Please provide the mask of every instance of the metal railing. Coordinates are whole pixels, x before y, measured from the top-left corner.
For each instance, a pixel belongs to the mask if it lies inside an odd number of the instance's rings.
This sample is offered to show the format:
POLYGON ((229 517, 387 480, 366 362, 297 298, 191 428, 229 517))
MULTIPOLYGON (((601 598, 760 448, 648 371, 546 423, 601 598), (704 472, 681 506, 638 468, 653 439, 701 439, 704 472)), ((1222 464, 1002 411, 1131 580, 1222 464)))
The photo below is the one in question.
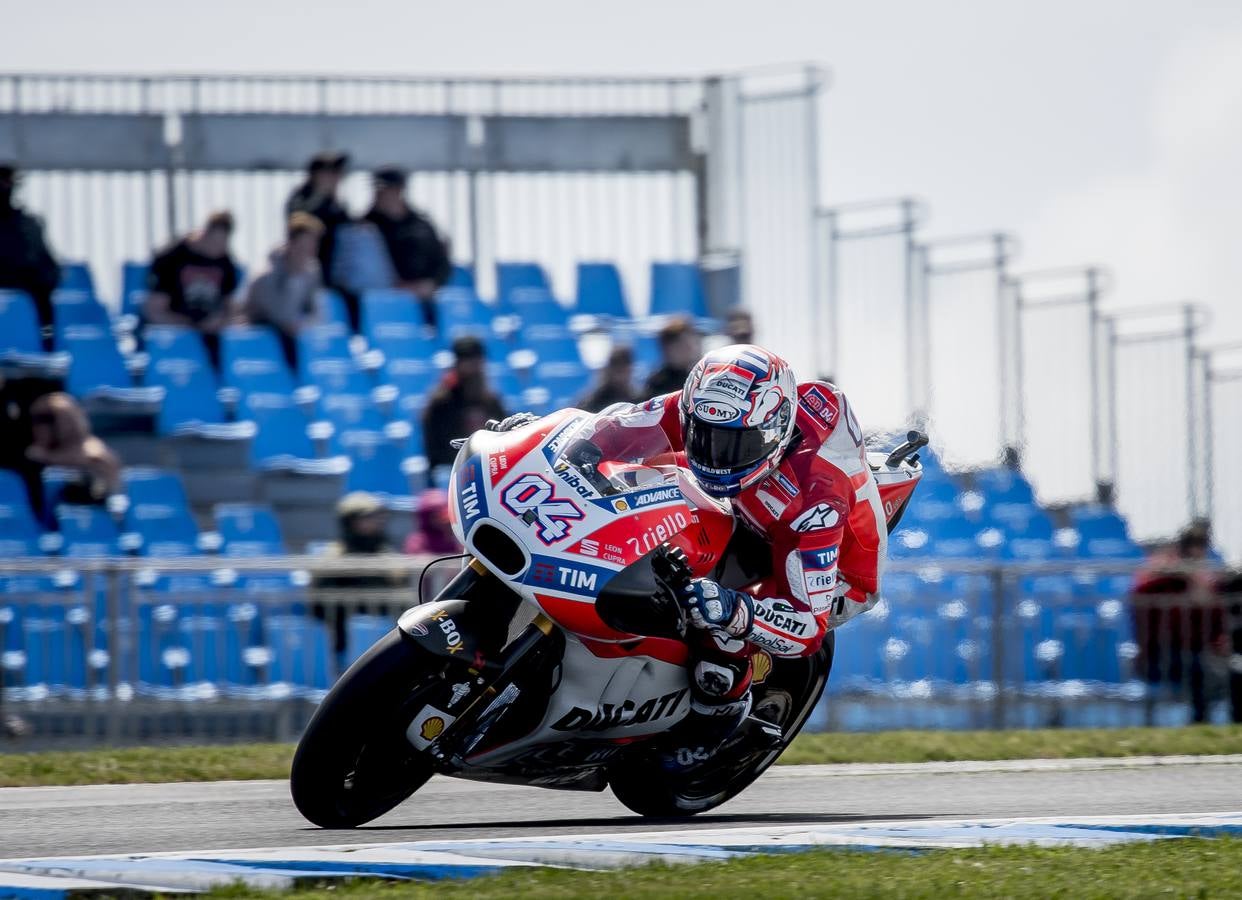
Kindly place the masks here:
MULTIPOLYGON (((80 743, 295 736, 317 701, 344 668, 393 625, 399 612, 416 602, 418 578, 426 571, 425 598, 445 585, 459 564, 448 560, 427 571, 425 558, 383 557, 75 561, 68 570, 46 560, 6 561, 0 567, 0 640, 5 708, 33 721, 39 741, 80 743)), ((1130 595, 1136 562, 1052 562, 1000 564, 983 560, 892 560, 879 607, 840 629, 828 695, 811 724, 818 728, 1001 727, 1162 723, 1242 714, 1242 596, 1130 595)))

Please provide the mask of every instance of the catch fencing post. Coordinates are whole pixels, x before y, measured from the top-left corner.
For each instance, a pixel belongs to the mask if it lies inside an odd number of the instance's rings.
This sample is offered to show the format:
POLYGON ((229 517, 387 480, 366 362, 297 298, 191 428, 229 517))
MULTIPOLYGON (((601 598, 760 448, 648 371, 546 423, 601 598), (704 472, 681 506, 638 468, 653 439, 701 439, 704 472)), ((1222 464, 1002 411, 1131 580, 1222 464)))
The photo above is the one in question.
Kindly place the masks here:
POLYGON ((994 688, 991 728, 998 730, 1005 728, 1007 710, 1005 676, 1005 626, 1009 613, 1005 589, 1006 581, 1004 568, 998 565, 992 571, 992 581, 995 598, 995 605, 991 625, 992 659, 992 677, 994 688))

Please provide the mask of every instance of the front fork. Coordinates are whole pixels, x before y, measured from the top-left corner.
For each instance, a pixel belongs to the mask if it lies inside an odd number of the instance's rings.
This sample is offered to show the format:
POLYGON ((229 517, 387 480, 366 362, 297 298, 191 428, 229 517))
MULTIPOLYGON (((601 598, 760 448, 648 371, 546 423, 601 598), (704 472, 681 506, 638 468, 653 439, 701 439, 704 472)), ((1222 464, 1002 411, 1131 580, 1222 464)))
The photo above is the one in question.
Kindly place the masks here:
POLYGON ((437 760, 442 771, 455 771, 465 765, 465 757, 484 740, 488 731, 504 715, 523 690, 519 681, 524 671, 548 653, 563 649, 563 639, 551 620, 542 613, 509 643, 507 639, 509 627, 522 599, 476 560, 472 560, 440 593, 436 600, 408 609, 397 623, 404 638, 416 644, 421 650, 444 659, 445 690, 454 692, 450 705, 464 710, 423 750, 437 760), (467 693, 458 694, 463 684, 467 693))

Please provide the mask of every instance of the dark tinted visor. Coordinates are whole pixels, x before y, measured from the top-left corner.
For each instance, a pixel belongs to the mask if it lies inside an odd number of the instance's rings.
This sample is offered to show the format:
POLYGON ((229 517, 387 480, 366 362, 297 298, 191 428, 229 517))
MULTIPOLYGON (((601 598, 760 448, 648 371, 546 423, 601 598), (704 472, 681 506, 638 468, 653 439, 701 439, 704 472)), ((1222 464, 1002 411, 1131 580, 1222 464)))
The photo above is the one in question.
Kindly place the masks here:
POLYGON ((688 457, 699 467, 713 474, 726 474, 731 471, 751 467, 769 455, 780 444, 780 433, 777 429, 764 430, 753 428, 730 428, 704 423, 690 416, 687 424, 686 445, 688 457))

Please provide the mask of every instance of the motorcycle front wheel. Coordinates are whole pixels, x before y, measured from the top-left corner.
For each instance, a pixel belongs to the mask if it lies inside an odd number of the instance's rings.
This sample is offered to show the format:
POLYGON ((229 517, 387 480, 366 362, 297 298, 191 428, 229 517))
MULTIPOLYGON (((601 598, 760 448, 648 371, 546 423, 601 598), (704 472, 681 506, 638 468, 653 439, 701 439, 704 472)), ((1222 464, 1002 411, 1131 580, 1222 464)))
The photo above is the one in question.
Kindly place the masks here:
POLYGON ((370 648, 342 675, 317 709, 297 747, 291 768, 290 789, 295 806, 307 820, 323 828, 353 828, 377 818, 404 802, 430 778, 435 768, 430 757, 413 749, 404 731, 440 679, 436 664, 395 628, 370 648))

